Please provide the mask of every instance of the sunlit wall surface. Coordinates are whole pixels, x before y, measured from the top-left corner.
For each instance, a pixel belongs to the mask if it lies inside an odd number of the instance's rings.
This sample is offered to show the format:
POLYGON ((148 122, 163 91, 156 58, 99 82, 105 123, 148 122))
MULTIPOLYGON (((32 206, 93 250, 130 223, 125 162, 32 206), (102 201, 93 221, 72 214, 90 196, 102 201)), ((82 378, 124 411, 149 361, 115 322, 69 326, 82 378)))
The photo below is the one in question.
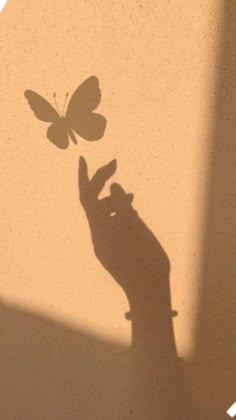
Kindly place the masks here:
MULTIPOLYGON (((105 345, 99 351, 105 360, 110 353, 124 350, 131 342, 131 323, 124 317, 129 308, 124 292, 95 258, 87 221, 79 202, 77 176, 79 155, 86 156, 91 174, 100 166, 115 158, 119 167, 113 179, 134 195, 133 205, 163 246, 170 260, 172 308, 179 313, 174 319, 175 335, 179 353, 188 363, 193 392, 204 382, 210 390, 215 386, 213 379, 217 364, 221 366, 228 360, 225 390, 233 389, 232 377, 233 359, 232 332, 227 327, 233 320, 235 301, 234 225, 235 195, 234 189, 235 73, 235 50, 234 45, 235 7, 232 1, 227 2, 227 11, 223 1, 119 1, 46 1, 34 2, 9 0, 0 17, 1 67, 1 126, 1 178, 2 236, 4 240, 1 245, 1 298, 7 338, 8 318, 19 320, 17 312, 29 311, 22 317, 39 316, 64 326, 62 337, 70 329, 71 352, 79 352, 81 340, 88 354, 96 339, 105 345), (107 117, 108 124, 104 138, 100 142, 88 143, 79 138, 77 147, 72 142, 67 150, 59 150, 46 139, 47 124, 38 121, 31 112, 24 97, 25 89, 34 89, 52 102, 54 91, 62 108, 67 90, 71 94, 80 83, 91 75, 97 75, 103 96, 98 110, 107 117), (79 342, 73 337, 77 330, 80 335, 79 342)), ((219 409, 225 413, 224 404, 233 402, 231 393, 220 400, 222 384, 217 386, 209 404, 207 392, 195 393, 196 400, 212 414, 213 400, 220 401, 214 414, 216 419, 219 409)), ((33 319, 28 331, 37 341, 40 335, 38 322, 33 319)), ((56 345, 55 358, 64 360, 56 345)), ((52 342, 42 338, 44 349, 52 342)), ((50 325, 47 335, 51 337, 54 324, 50 325)), ((222 371, 218 369, 218 385, 222 371)))

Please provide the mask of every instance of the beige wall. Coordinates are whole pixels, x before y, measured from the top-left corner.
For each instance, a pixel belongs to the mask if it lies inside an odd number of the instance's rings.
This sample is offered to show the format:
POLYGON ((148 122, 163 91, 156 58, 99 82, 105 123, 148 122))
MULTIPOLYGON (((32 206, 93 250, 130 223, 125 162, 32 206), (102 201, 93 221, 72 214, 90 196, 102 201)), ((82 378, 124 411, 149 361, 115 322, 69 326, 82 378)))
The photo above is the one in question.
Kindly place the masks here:
MULTIPOLYGON (((42 319, 52 319, 70 332, 69 344, 80 353, 80 342, 86 350, 95 346, 93 340, 104 343, 100 350, 102 359, 130 344, 130 324, 123 318, 128 306, 125 295, 95 258, 92 247, 87 221, 78 201, 77 168, 80 154, 86 156, 91 172, 115 157, 118 161, 118 171, 114 179, 122 184, 126 190, 135 193, 134 206, 166 250, 171 263, 171 288, 173 308, 179 312, 174 321, 176 339, 180 355, 192 364, 196 354, 201 296, 202 261, 206 228, 208 186, 210 161, 212 154, 212 135, 217 116, 215 112, 219 87, 218 76, 222 64, 220 60, 224 27, 224 2, 219 0, 195 1, 122 1, 42 0, 35 2, 10 0, 0 17, 1 55, 1 132, 1 203, 2 213, 1 288, 2 312, 16 319, 11 333, 20 336, 19 328, 27 328, 40 347, 40 322, 29 313, 41 314, 42 319), (62 105, 66 91, 71 93, 86 78, 93 74, 99 78, 103 97, 99 110, 107 117, 108 124, 105 136, 100 142, 90 144, 80 139, 77 146, 71 144, 68 150, 62 151, 50 144, 46 137, 47 124, 38 121, 33 115, 24 97, 24 89, 33 89, 52 101, 54 91, 62 105), (16 316, 18 310, 32 316, 30 327, 25 326, 25 315, 16 316), (77 331, 81 339, 71 338, 77 331)), ((86 413, 86 407, 81 419, 97 419, 94 413, 86 413)), ((63 348, 63 332, 55 333, 59 343, 63 348)), ((224 398, 220 408, 225 411, 224 404, 230 402, 231 395, 224 398)), ((44 336, 50 337, 53 323, 44 336)), ((64 392, 63 387, 60 391, 62 406, 64 392)), ((220 389, 213 399, 219 400, 220 389)), ((193 382, 193 391, 199 385, 193 382)), ((106 418, 112 418, 111 409, 106 418)), ((100 410, 98 401, 95 409, 100 410)))

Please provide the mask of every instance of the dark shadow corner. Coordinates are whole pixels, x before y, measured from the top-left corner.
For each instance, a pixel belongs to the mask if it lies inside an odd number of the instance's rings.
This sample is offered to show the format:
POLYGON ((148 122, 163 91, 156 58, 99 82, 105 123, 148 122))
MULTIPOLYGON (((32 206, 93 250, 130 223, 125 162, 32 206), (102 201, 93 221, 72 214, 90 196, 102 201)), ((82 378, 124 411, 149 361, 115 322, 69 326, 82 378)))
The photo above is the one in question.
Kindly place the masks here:
POLYGON ((220 55, 216 80, 216 101, 213 116, 213 125, 211 139, 211 159, 208 179, 205 215, 205 226, 201 274, 201 288, 196 337, 195 352, 190 368, 190 374, 195 383, 195 397, 198 404, 202 404, 210 419, 219 420, 230 418, 225 411, 235 402, 236 348, 236 1, 224 1, 220 55))

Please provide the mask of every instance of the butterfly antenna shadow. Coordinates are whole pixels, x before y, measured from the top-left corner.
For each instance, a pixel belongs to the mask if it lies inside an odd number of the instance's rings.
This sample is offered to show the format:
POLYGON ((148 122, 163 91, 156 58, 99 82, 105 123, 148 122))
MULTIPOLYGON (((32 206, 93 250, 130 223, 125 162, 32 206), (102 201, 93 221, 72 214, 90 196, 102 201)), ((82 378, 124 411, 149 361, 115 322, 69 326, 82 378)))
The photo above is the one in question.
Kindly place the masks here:
POLYGON ((56 97, 56 93, 53 94, 53 95, 56 108, 60 116, 63 117, 63 115, 61 113, 57 103, 56 97))
POLYGON ((65 114, 65 109, 69 95, 69 94, 67 91, 64 104, 63 109, 63 117, 65 114))

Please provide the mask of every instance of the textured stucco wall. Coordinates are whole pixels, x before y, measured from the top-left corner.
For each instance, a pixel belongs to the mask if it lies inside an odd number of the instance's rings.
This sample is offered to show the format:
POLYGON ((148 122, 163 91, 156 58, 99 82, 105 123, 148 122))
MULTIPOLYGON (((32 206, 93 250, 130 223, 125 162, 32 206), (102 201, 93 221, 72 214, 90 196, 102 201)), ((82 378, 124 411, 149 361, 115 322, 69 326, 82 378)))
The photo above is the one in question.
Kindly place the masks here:
MULTIPOLYGON (((117 157, 118 169, 114 179, 122 184, 126 190, 134 193, 134 206, 164 247, 171 261, 171 289, 173 308, 179 312, 174 322, 179 354, 189 360, 194 353, 199 304, 202 249, 205 231, 205 202, 207 193, 214 105, 216 100, 216 82, 221 42, 223 2, 214 0, 203 1, 146 1, 138 0, 124 1, 40 0, 36 2, 10 0, 0 16, 1 68, 0 132, 1 136, 1 228, 4 239, 1 246, 1 288, 2 312, 19 310, 34 312, 81 333, 83 346, 89 349, 93 344, 93 337, 104 341, 103 355, 111 349, 128 346, 130 342, 130 323, 123 317, 129 306, 124 294, 94 256, 87 221, 78 201, 77 170, 80 153, 86 156, 91 171, 117 157), (24 97, 24 89, 33 89, 52 101, 54 91, 61 105, 67 90, 71 93, 86 78, 93 74, 98 76, 103 96, 99 109, 109 121, 103 140, 91 144, 80 139, 77 146, 71 143, 67 151, 62 151, 50 144, 46 137, 47 124, 38 121, 33 115, 24 97)), ((81 418, 90 420, 97 417, 85 412, 81 418)), ((30 327, 31 334, 37 336, 38 320, 35 328, 30 327)))

